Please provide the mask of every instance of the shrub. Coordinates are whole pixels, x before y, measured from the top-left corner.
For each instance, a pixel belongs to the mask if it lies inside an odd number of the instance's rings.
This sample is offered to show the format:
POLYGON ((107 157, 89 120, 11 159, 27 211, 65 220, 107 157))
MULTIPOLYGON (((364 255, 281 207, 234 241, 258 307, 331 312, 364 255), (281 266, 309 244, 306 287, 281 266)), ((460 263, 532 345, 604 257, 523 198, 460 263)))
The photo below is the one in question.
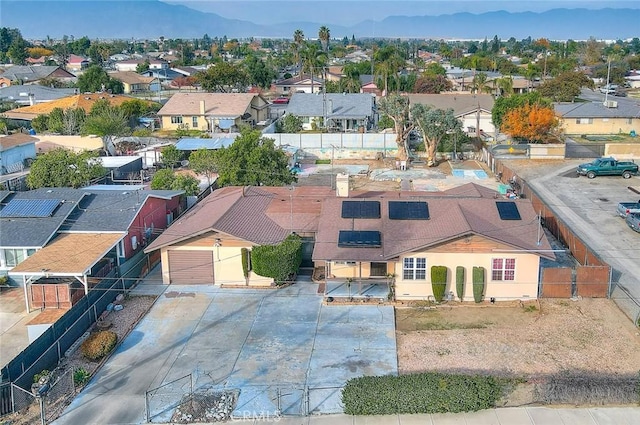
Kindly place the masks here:
POLYGON ((111 331, 101 331, 92 334, 81 344, 81 353, 87 358, 91 360, 99 360, 113 350, 117 342, 117 334, 111 331))
POLYGON ((484 293, 485 281, 485 272, 483 267, 473 267, 473 291, 474 301, 477 303, 483 302, 482 301, 484 293))
POLYGON ((600 374, 588 371, 578 371, 574 372, 563 372, 550 376, 540 384, 536 385, 535 391, 536 401, 547 404, 601 405, 618 404, 636 404, 640 402, 640 375, 636 374, 600 374))
POLYGON ((241 248, 241 258, 243 274, 246 280, 247 277, 248 279, 249 273, 249 250, 246 248, 241 248))
POLYGON ((447 267, 443 266, 431 266, 431 275, 432 289, 434 297, 437 302, 441 302, 444 298, 445 293, 446 289, 447 275, 447 267))
POLYGON ((148 128, 141 128, 133 131, 132 135, 135 137, 150 137, 152 134, 152 130, 148 128))
POLYGON ((273 278, 276 285, 281 285, 286 282, 289 277, 297 272, 302 261, 302 239, 297 235, 291 234, 281 243, 277 245, 265 245, 254 247, 251 254, 252 269, 258 275, 273 278))
POLYGON ((38 373, 33 376, 33 382, 36 383, 42 378, 50 375, 51 373, 49 370, 45 369, 38 373))
POLYGON ((457 266, 456 269, 456 293, 461 302, 462 300, 463 302, 464 292, 465 272, 465 268, 462 266, 457 266))
POLYGON ((89 379, 91 375, 90 374, 87 370, 81 367, 77 369, 76 369, 73 374, 74 386, 79 387, 85 384, 89 379))
POLYGON ((511 381, 488 376, 474 376, 434 373, 423 373, 410 375, 394 376, 360 377, 349 380, 343 390, 342 399, 345 413, 351 415, 415 414, 420 413, 436 413, 476 411, 495 407, 496 403, 505 392, 511 381))

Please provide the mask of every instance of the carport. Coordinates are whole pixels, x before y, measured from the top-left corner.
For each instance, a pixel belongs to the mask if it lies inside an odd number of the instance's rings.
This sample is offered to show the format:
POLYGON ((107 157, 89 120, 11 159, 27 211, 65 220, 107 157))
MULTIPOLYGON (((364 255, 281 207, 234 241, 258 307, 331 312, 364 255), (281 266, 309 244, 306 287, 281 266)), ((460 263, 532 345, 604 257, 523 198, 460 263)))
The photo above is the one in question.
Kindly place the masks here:
POLYGON ((28 291, 28 286, 41 278, 74 278, 82 284, 86 295, 88 291, 88 278, 93 267, 109 253, 126 235, 121 233, 72 233, 60 235, 51 243, 19 264, 10 271, 8 275, 22 277, 27 312, 31 312, 28 291))

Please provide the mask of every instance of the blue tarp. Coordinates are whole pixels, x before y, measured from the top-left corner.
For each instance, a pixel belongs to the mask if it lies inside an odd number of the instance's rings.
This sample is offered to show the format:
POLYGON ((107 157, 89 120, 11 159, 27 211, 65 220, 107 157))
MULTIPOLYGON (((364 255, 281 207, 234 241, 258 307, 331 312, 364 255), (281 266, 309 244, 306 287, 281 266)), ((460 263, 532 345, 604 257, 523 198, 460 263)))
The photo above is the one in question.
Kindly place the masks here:
POLYGON ((219 149, 223 147, 227 147, 231 145, 236 138, 231 137, 229 138, 183 138, 179 140, 176 144, 176 149, 183 151, 194 151, 202 148, 207 149, 219 149))

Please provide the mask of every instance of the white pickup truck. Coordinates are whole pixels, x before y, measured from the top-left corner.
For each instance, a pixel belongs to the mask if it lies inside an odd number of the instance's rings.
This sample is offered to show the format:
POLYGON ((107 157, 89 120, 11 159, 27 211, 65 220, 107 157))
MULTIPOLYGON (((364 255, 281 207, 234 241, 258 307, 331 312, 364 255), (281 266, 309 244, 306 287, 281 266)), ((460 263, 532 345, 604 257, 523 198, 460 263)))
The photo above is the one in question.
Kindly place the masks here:
POLYGON ((640 213, 640 201, 638 202, 622 202, 618 204, 617 208, 617 212, 620 217, 625 218, 630 214, 640 213))

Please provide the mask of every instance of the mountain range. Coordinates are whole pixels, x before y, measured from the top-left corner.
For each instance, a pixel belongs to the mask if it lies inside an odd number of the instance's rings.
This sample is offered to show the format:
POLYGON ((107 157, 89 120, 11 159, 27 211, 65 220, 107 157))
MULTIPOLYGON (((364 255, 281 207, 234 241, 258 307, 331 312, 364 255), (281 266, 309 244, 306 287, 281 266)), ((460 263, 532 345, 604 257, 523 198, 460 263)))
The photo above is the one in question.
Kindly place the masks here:
MULTIPOLYGON (((79 37, 118 39, 190 38, 201 37, 207 33, 210 37, 223 36, 241 38, 252 37, 291 38, 295 29, 300 29, 308 36, 315 37, 321 24, 329 27, 332 37, 381 38, 482 39, 497 36, 502 39, 510 38, 543 37, 556 40, 574 39, 581 40, 591 38, 611 40, 638 37, 638 9, 606 8, 598 10, 578 9, 554 9, 539 13, 495 11, 478 14, 462 13, 434 16, 390 16, 380 21, 368 20, 364 14, 361 22, 352 26, 333 25, 329 22, 314 22, 312 16, 306 16, 304 20, 262 26, 248 21, 225 18, 217 14, 198 11, 184 6, 164 3, 158 0, 134 1, 22 1, 2 0, 0 25, 19 29, 24 37, 29 39, 60 38, 64 35, 79 37)), ((282 7, 283 2, 274 2, 274 16, 278 14, 277 7, 282 7)), ((375 7, 374 1, 365 7, 375 7)))

